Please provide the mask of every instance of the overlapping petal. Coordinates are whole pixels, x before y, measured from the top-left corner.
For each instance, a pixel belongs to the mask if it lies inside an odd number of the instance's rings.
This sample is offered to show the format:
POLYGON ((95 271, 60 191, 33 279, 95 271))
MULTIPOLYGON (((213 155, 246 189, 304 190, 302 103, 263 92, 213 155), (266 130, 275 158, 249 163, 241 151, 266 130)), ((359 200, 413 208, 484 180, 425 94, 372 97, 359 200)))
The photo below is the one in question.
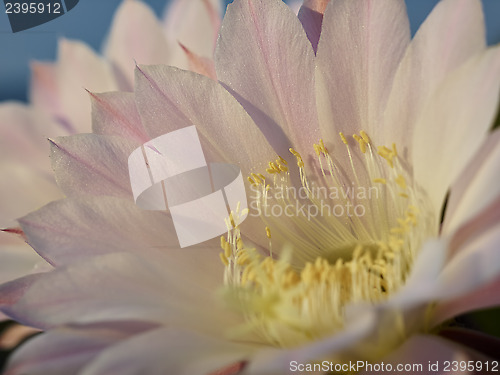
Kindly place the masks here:
POLYGON ((102 325, 91 325, 80 327, 64 327, 51 331, 32 339, 10 358, 6 375, 18 375, 28 373, 34 375, 58 375, 77 374, 102 351, 106 348, 133 336, 152 329, 154 325, 147 323, 127 322, 102 325))
POLYGON ((167 45, 167 40, 164 34, 164 31, 152 10, 140 1, 132 0, 126 0, 120 7, 115 15, 108 40, 106 45, 104 54, 116 70, 117 76, 121 78, 120 83, 120 89, 127 91, 133 91, 134 71, 135 64, 165 64, 170 62, 171 52, 167 45))
POLYGON ((382 137, 385 125, 381 119, 397 68, 410 42, 409 22, 404 1, 375 1, 371 0, 355 1, 332 1, 326 9, 317 54, 317 106, 320 119, 321 133, 327 143, 333 143, 343 150, 342 142, 338 135, 339 130, 349 135, 365 129, 377 145, 383 145, 387 138, 382 137))
POLYGON ((131 152, 137 147, 135 143, 121 137, 90 134, 80 134, 72 136, 51 140, 51 157, 57 183, 67 196, 91 194, 92 195, 109 195, 127 198, 133 198, 128 173, 128 158, 131 152))
POLYGON ((447 191, 460 172, 465 168, 484 141, 496 113, 499 98, 500 74, 500 48, 496 47, 489 50, 472 58, 448 76, 444 80, 430 97, 417 120, 412 142, 413 146, 412 158, 413 162, 415 179, 425 188, 431 199, 438 215, 447 191))
POLYGON ((313 152, 312 144, 318 142, 320 137, 315 103, 314 52, 298 19, 281 0, 247 0, 235 2, 228 7, 222 26, 215 54, 217 76, 220 81, 225 84, 254 120, 273 147, 284 158, 292 157, 287 149, 292 146, 305 155, 313 152))
POLYGON ((396 73, 385 113, 381 137, 396 142, 400 148, 400 153, 406 157, 410 155, 411 142, 416 120, 430 96, 446 76, 470 58, 485 50, 485 37, 484 20, 480 0, 445 0, 438 3, 431 13, 420 27, 406 52, 396 73))
POLYGON ((29 243, 33 246, 40 255, 56 266, 80 261, 99 255, 115 252, 132 252, 139 253, 154 249, 168 252, 178 246, 171 218, 166 212, 141 210, 131 201, 118 198, 95 196, 70 198, 53 202, 19 220, 29 243))
MULTIPOLYGON (((147 257, 126 253, 116 253, 99 256, 43 274, 28 276, 4 285, 0 289, 0 304, 6 314, 25 324, 45 329, 67 324, 84 324, 135 320, 187 328, 216 337, 224 336, 226 326, 241 323, 241 319, 222 307, 220 302, 212 293, 222 284, 219 277, 222 266, 213 252, 211 259, 207 256, 198 257, 194 251, 189 253, 184 250, 173 250, 166 254, 154 254, 150 251, 147 257), (199 268, 200 262, 205 266, 199 268), (201 316, 199 311, 205 311, 201 316)), ((203 249, 207 254, 211 250, 203 249)), ((199 249, 198 256, 203 253, 199 249)))
POLYGON ((81 375, 96 375, 115 374, 132 375, 141 373, 145 374, 158 375, 173 373, 180 375, 205 375, 211 373, 215 373, 229 363, 237 362, 248 357, 255 349, 252 345, 235 343, 231 343, 225 340, 219 340, 192 332, 174 328, 159 328, 131 338, 102 352, 96 360, 84 368, 81 375), (141 351, 141 360, 137 361, 130 353, 136 353, 141 351), (143 353, 144 347, 149 347, 148 353, 143 353), (157 358, 163 358, 159 362, 157 358))

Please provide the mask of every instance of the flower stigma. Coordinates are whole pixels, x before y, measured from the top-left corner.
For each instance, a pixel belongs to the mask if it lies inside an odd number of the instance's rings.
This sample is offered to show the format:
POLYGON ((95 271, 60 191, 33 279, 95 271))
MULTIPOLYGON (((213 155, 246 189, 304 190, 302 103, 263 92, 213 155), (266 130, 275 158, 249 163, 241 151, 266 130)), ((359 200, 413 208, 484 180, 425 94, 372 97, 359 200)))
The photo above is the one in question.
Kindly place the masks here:
POLYGON ((375 147, 366 132, 362 131, 350 140, 342 133, 338 134, 345 148, 342 160, 336 159, 321 140, 313 146, 317 158, 308 167, 299 152, 290 147, 290 154, 295 158, 299 184, 294 182, 291 163, 280 156, 275 161, 271 161, 265 173, 253 173, 247 178, 253 191, 257 192, 255 205, 259 210, 269 246, 245 246, 239 223, 240 213, 232 213, 228 223, 228 235, 221 237, 221 259, 224 265, 224 295, 228 304, 245 315, 246 324, 235 331, 235 335, 256 332, 263 342, 277 347, 294 347, 329 335, 344 329, 346 307, 351 304, 379 303, 404 285, 415 258, 424 240, 435 234, 434 211, 424 191, 416 184, 406 166, 399 158, 396 145, 375 147), (342 207, 363 207, 362 215, 351 212, 324 210, 334 205, 342 207), (279 216, 263 214, 271 204, 282 208, 279 212, 288 214, 279 216), (296 184, 304 192, 303 196, 290 193, 296 184), (309 208, 291 213, 287 208, 300 206, 309 208), (279 242, 281 249, 273 252, 273 242, 279 242), (310 215, 311 208, 322 215, 310 215))

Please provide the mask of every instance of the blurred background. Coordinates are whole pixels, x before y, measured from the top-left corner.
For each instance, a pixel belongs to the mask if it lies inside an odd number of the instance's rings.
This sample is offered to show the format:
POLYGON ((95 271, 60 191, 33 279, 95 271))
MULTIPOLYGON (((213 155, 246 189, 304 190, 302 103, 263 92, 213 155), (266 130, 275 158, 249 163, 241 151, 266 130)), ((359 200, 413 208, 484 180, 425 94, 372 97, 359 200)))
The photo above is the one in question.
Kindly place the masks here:
MULTIPOLYGON (((62 37, 81 40, 87 43, 96 51, 100 50, 104 39, 108 32, 113 14, 122 0, 80 0, 77 6, 65 15, 47 23, 28 30, 16 33, 12 33, 3 3, 0 7, 0 101, 12 99, 25 101, 30 73, 28 63, 32 60, 53 61, 56 57, 56 50, 57 40, 62 37)), ((485 12, 488 41, 490 45, 500 43, 500 0, 482 0, 485 12)), ((412 33, 416 31, 421 23, 439 0, 406 0, 411 25, 412 33)), ((144 0, 161 18, 169 0, 144 0)), ((233 0, 225 0, 226 5, 233 0)))

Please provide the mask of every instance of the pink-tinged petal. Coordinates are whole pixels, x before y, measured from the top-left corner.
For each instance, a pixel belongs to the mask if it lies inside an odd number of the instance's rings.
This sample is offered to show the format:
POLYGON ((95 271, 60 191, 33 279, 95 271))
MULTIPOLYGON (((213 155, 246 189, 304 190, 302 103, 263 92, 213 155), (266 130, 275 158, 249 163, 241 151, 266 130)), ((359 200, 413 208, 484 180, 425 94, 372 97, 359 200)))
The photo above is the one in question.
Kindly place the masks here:
POLYGON ((486 141, 479 150, 467 167, 460 175, 456 182, 453 184, 447 204, 445 220, 443 224, 442 233, 450 233, 471 218, 490 205, 496 198, 500 196, 500 184, 497 183, 497 176, 500 175, 500 131, 497 130, 487 137, 486 141))
MULTIPOLYGON (((19 245, 12 245, 8 246, 2 245, 0 247, 0 283, 5 283, 32 273, 38 272, 39 268, 43 266, 46 262, 30 247, 23 243, 19 245)), ((7 234, 4 233, 0 233, 0 239, 7 234)))
MULTIPOLYGON (((446 362, 459 361, 487 360, 488 358, 453 342, 436 336, 424 335, 414 335, 406 341, 395 351, 385 358, 379 363, 392 364, 392 371, 378 371, 369 368, 359 374, 364 375, 386 374, 398 372, 410 375, 435 375, 448 374, 445 370, 446 362), (407 366, 398 371, 397 365, 407 366), (429 368, 430 364, 434 367, 429 368)), ((466 370, 467 371, 460 371, 460 374, 475 374, 466 370)), ((447 370, 452 370, 450 366, 447 370)))
POLYGON ((500 222, 500 197, 496 197, 498 198, 486 208, 457 229, 453 235, 451 241, 448 257, 451 258, 460 252, 465 246, 467 244, 474 240, 476 237, 489 230, 500 222))
POLYGON ((301 22, 315 52, 317 51, 317 47, 319 40, 321 32, 321 28, 323 19, 323 15, 325 11, 327 5, 330 0, 306 0, 298 12, 298 17, 301 22))
POLYGON ((130 91, 133 89, 134 76, 134 70, 136 63, 143 64, 167 64, 169 61, 170 53, 162 26, 152 10, 142 2, 134 0, 125 0, 115 14, 110 34, 104 49, 104 54, 112 63, 114 68, 117 69, 118 77, 123 78, 124 82, 120 89, 130 91))
POLYGON ((82 371, 80 375, 107 375, 112 374, 131 375, 138 374, 161 375, 165 374, 188 375, 206 375, 228 364, 245 358, 255 350, 251 345, 239 344, 204 336, 193 332, 177 329, 173 328, 160 328, 132 338, 114 346, 106 350, 82 371), (140 359, 130 354, 141 352, 140 359), (145 346, 148 350, 144 351, 145 346))
POLYGON ((317 55, 317 64, 321 85, 318 84, 318 110, 320 117, 321 131, 326 141, 335 143, 343 151, 344 147, 338 134, 341 130, 349 136, 362 130, 366 130, 376 144, 381 145, 388 141, 379 135, 379 124, 397 67, 410 41, 409 24, 404 1, 380 1, 368 0, 356 1, 342 0, 333 2, 326 8, 317 55))
POLYGON ((217 80, 214 61, 208 58, 200 56, 196 54, 180 43, 181 47, 185 53, 188 59, 189 65, 189 69, 194 72, 199 74, 204 75, 215 80, 217 80))
POLYGON ((447 320, 467 312, 489 308, 500 306, 500 275, 499 277, 479 288, 467 294, 452 300, 439 303, 435 308, 431 322, 431 326, 436 326, 447 320))
POLYGON ((264 374, 269 375, 274 375, 293 374, 290 369, 290 364, 292 360, 298 363, 307 363, 318 360, 320 361, 330 357, 336 353, 353 346, 360 340, 372 333, 377 323, 376 317, 373 311, 365 310, 358 315, 348 317, 346 328, 332 336, 312 343, 306 346, 292 349, 271 349, 267 348, 257 353, 249 364, 245 374, 252 375, 264 374))
POLYGON ((16 219, 32 211, 37 209, 51 201, 62 198, 62 194, 55 181, 48 173, 32 167, 25 163, 11 162, 7 162, 8 158, 5 162, 0 162, 0 228, 6 228, 16 225, 16 219))
POLYGON ((224 336, 227 327, 243 323, 242 317, 229 311, 214 292, 222 286, 221 276, 223 267, 217 254, 206 249, 191 251, 184 249, 166 251, 162 254, 155 254, 145 251, 143 255, 136 255, 129 253, 115 253, 96 257, 62 268, 58 268, 51 272, 36 275, 36 282, 26 278, 6 284, 0 288, 0 300, 2 311, 21 323, 43 329, 68 324, 85 324, 114 321, 124 321, 137 320, 191 329, 218 337, 224 336))
POLYGON ((304 156, 314 153, 312 145, 320 139, 316 109, 314 67, 315 54, 300 22, 290 8, 280 0, 238 0, 229 5, 223 23, 216 50, 215 62, 218 79, 229 88, 232 93, 251 116, 268 140, 282 157, 293 160, 287 148, 294 147, 304 156))
POLYGON ((497 246, 500 242, 500 226, 497 221, 495 225, 479 234, 472 240, 460 249, 454 257, 449 260, 437 281, 433 292, 436 297, 449 300, 469 293, 480 288, 496 279, 500 274, 500 253, 497 246))
MULTIPOLYGON (((149 134, 153 138, 184 127, 195 125, 200 138, 205 157, 208 162, 226 162, 237 165, 241 168, 249 195, 251 187, 247 180, 250 173, 264 173, 270 161, 276 160, 277 154, 249 116, 236 100, 218 83, 204 76, 170 67, 162 66, 142 66, 137 69, 136 82, 136 94, 137 106, 143 123, 149 134)), ((269 244, 261 219, 250 215, 243 224, 245 229, 244 233, 260 244, 269 244)), ((253 198, 257 195, 254 189, 253 198)), ((282 146, 288 147, 287 143, 282 146)))
POLYGON ((471 57, 484 50, 486 46, 484 23, 481 0, 444 0, 439 2, 418 30, 403 58, 396 74, 384 118, 383 127, 379 128, 386 142, 395 142, 398 146, 399 152, 407 158, 410 154, 411 142, 416 120, 429 97, 446 75, 455 69, 471 57))
POLYGON ((143 123, 149 135, 153 138, 184 127, 195 125, 199 134, 207 161, 226 161, 240 166, 245 177, 251 172, 262 172, 266 168, 269 161, 276 159, 276 154, 248 115, 233 97, 218 83, 206 77, 193 73, 166 66, 141 66, 136 71, 136 96, 137 106, 143 123))
POLYGON ((49 63, 33 62, 31 65, 31 70, 32 76, 30 86, 30 91, 29 95, 30 101, 34 106, 41 108, 51 114, 56 114, 60 112, 60 95, 57 83, 57 72, 55 64, 49 63))
POLYGON ((57 123, 53 121, 41 111, 19 103, 10 102, 0 105, 0 156, 3 161, 12 161, 21 162, 43 171, 50 171, 50 163, 48 159, 49 152, 49 148, 46 141, 47 137, 62 135, 67 134, 57 123))
POLYGON ((93 132, 97 134, 121 136, 128 139, 136 142, 141 145, 150 139, 143 126, 138 112, 136 106, 134 93, 117 92, 100 94, 94 93, 91 94, 92 108, 92 118, 93 132))
POLYGON ((179 42, 198 55, 211 58, 213 56, 213 52, 220 27, 222 6, 222 1, 218 0, 175 0, 166 8, 164 20, 164 26, 167 37, 170 42, 170 49, 172 52, 172 57, 169 65, 172 65, 184 69, 189 69, 188 61, 183 50, 179 45, 179 42))
POLYGON ((81 133, 89 132, 91 128, 91 118, 89 94, 84 90, 86 89, 92 92, 104 92, 117 90, 117 85, 111 65, 93 52, 88 46, 82 43, 63 39, 59 43, 57 70, 57 79, 61 100, 61 108, 63 111, 60 115, 61 120, 67 122, 74 132, 81 133))
POLYGON ((72 136, 57 138, 51 141, 51 154, 52 164, 58 184, 67 196, 83 194, 98 195, 109 195, 132 199, 132 194, 128 170, 128 158, 131 152, 137 147, 136 143, 120 137, 112 136, 104 136, 93 134, 80 134, 72 136))
POLYGON ((496 47, 476 56, 447 76, 430 98, 416 122, 413 139, 413 148, 412 157, 415 179, 428 193, 438 216, 447 191, 453 182, 467 165, 484 141, 496 113, 499 98, 500 86, 500 47, 496 47))
POLYGON ((22 297, 27 290, 39 280, 43 275, 41 272, 36 274, 31 274, 3 284, 0 287, 1 292, 0 295, 0 307, 1 311, 5 313, 7 307, 11 305, 16 304, 22 297))
POLYGON ((8 363, 5 375, 19 375, 23 374, 38 375, 60 375, 77 374, 91 361, 98 356, 100 352, 115 344, 153 328, 151 324, 132 322, 124 323, 109 323, 105 326, 85 326, 76 328, 64 327, 42 334, 26 343, 13 354, 8 363))
POLYGON ((128 252, 140 252, 153 249, 161 250, 167 252, 178 247, 178 242, 173 226, 172 219, 166 212, 141 210, 131 201, 117 198, 97 196, 98 197, 70 198, 54 202, 24 217, 19 220, 28 241, 38 253, 52 264, 61 265, 80 261, 98 255, 121 251, 128 252))

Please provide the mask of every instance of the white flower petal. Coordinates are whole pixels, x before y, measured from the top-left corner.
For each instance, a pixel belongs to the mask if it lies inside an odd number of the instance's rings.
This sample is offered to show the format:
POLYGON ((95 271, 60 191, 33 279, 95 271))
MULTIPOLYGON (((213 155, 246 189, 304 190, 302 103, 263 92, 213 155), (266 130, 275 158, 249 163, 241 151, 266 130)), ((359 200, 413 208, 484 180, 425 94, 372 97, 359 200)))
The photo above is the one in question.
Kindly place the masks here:
POLYGON ((47 332, 32 339, 15 351, 8 363, 6 374, 13 375, 29 374, 34 375, 60 375, 77 374, 81 370, 104 349, 120 341, 152 328, 151 325, 131 322, 108 324, 104 326, 86 326, 78 328, 65 327, 47 332))
POLYGON ((32 168, 24 163, 10 162, 0 162, 0 195, 2 198, 0 201, 0 229, 9 227, 16 226, 15 220, 31 211, 35 210, 53 200, 62 198, 62 194, 53 177, 36 168, 32 168))
POLYGON ((266 349, 256 353, 248 367, 246 374, 251 375, 265 374, 268 375, 279 375, 292 373, 290 370, 290 361, 297 361, 297 363, 306 363, 327 358, 352 346, 358 341, 369 335, 377 325, 376 317, 373 310, 364 310, 348 321, 345 329, 328 338, 316 341, 306 346, 292 349, 266 349))
POLYGON ((184 69, 188 69, 188 63, 185 54, 180 47, 179 42, 184 45, 198 55, 205 57, 212 57, 216 39, 217 39, 221 21, 222 1, 218 0, 176 0, 171 1, 165 12, 164 23, 166 34, 170 41, 170 48, 172 51, 172 56, 171 65, 184 69))
POLYGON ((318 92, 318 111, 320 118, 322 136, 330 142, 335 142, 343 152, 344 147, 338 133, 342 131, 349 135, 365 130, 377 145, 384 145, 387 139, 379 136, 382 127, 381 118, 398 65, 410 41, 410 30, 404 0, 384 0, 378 1, 362 0, 358 1, 340 0, 331 2, 325 12, 317 55, 317 66, 319 76, 324 83, 326 93, 318 92), (327 98, 319 97, 326 94, 327 98))
POLYGON ((483 286, 496 278, 500 275, 500 253, 497 246, 500 242, 500 227, 497 220, 496 225, 480 234, 466 245, 449 261, 439 278, 435 287, 434 294, 437 298, 446 299, 454 298, 468 293, 483 286))
POLYGON ((497 292, 500 290, 500 276, 492 281, 479 288, 474 289, 473 291, 467 294, 451 300, 439 303, 434 310, 431 322, 431 326, 436 326, 451 318, 456 317, 467 312, 496 307, 500 305, 500 293, 497 292))
POLYGON ((430 95, 447 74, 462 64, 469 58, 484 50, 486 46, 484 24, 481 2, 477 0, 444 0, 439 2, 418 30, 407 51, 401 63, 395 76, 384 119, 384 125, 382 129, 381 138, 397 144, 401 154, 407 157, 410 153, 412 135, 416 119, 430 95))
POLYGON ((0 305, 3 312, 24 324, 45 329, 67 324, 85 324, 114 321, 128 321, 132 320, 170 325, 177 327, 187 327, 196 331, 219 337, 223 336, 228 326, 242 323, 241 317, 235 315, 222 307, 222 302, 213 294, 221 285, 222 265, 216 254, 208 249, 193 251, 177 249, 168 251, 163 254, 154 254, 145 250, 142 256, 126 253, 116 253, 95 257, 48 273, 29 276, 4 285, 0 289, 0 305))
POLYGON ((151 249, 163 249, 167 251, 178 246, 178 241, 175 234, 171 217, 166 212, 156 211, 148 211, 140 209, 131 201, 117 198, 97 196, 84 198, 80 197, 70 198, 51 203, 37 211, 33 212, 19 220, 29 243, 46 259, 56 265, 62 265, 77 262, 103 254, 114 252, 139 252, 151 249))
POLYGON ((418 118, 414 132, 412 157, 414 168, 415 179, 428 193, 436 211, 436 215, 440 214, 442 204, 446 194, 452 183, 469 162, 484 140, 488 130, 492 123, 497 109, 500 87, 500 47, 491 49, 473 58, 449 75, 432 95, 418 118))
POLYGON ((447 205, 445 218, 442 231, 444 233, 452 233, 461 225, 491 204, 496 198, 500 196, 500 184, 496 183, 500 173, 500 132, 498 130, 489 135, 477 154, 462 173, 452 187, 447 205))
POLYGON ((92 118, 93 132, 97 134, 121 136, 130 140, 135 140, 140 146, 150 139, 142 125, 136 106, 134 93, 116 92, 99 94, 91 93, 92 109, 92 118))
POLYGON ((57 69, 57 80, 61 101, 61 120, 67 122, 74 132, 85 133, 90 131, 91 127, 90 103, 89 94, 84 90, 86 89, 92 92, 103 92, 117 90, 117 84, 110 64, 98 56, 87 46, 80 42, 64 40, 59 41, 57 69))
POLYGON ((218 162, 225 161, 236 164, 242 169, 245 177, 251 172, 261 172, 266 169, 269 161, 276 159, 276 154, 248 115, 233 97, 218 83, 204 76, 170 67, 162 66, 142 66, 136 70, 136 95, 137 105, 143 124, 152 138, 195 124, 208 162, 218 162))
POLYGON ((5 236, 9 236, 9 234, 4 233, 0 233, 0 283, 4 283, 27 275, 37 271, 37 266, 45 263, 45 261, 30 247, 20 240, 18 240, 19 244, 13 244, 7 245, 1 242, 5 236))
POLYGON ((142 2, 134 0, 128 0, 123 2, 116 12, 108 39, 104 50, 104 54, 118 70, 119 76, 124 78, 124 84, 122 90, 132 91, 134 78, 134 70, 136 63, 141 64, 168 64, 171 53, 167 46, 167 41, 159 21, 152 10, 142 2))
POLYGON ((30 66, 32 78, 31 76, 29 97, 30 103, 37 107, 41 108, 51 114, 57 115, 60 111, 60 99, 56 76, 56 65, 53 63, 32 62, 30 66))
POLYGON ((132 194, 128 170, 128 158, 131 152, 138 146, 134 143, 122 137, 110 136, 104 136, 93 134, 79 134, 74 136, 62 137, 51 140, 51 154, 52 164, 58 184, 67 196, 80 195, 109 195, 132 199, 132 194))
POLYGON ((42 171, 50 171, 50 163, 48 158, 49 152, 48 144, 45 138, 57 135, 64 135, 68 134, 58 123, 53 121, 41 111, 16 102, 8 102, 0 105, 0 156, 3 161, 18 161, 39 169, 42 171))
POLYGON ((320 137, 316 109, 314 75, 314 52, 310 43, 300 22, 290 8, 280 0, 238 0, 229 5, 223 23, 216 50, 216 69, 218 79, 225 84, 252 117, 263 133, 283 159, 289 157, 288 147, 293 146, 303 155, 314 154, 313 143, 317 143, 320 137))
POLYGON ((247 357, 255 349, 251 346, 233 343, 208 337, 189 331, 185 331, 173 328, 159 328, 143 334, 133 337, 102 352, 100 356, 91 363, 82 371, 81 375, 106 375, 110 374, 133 375, 137 374, 160 375, 168 374, 185 375, 206 375, 247 357), (140 353, 139 359, 133 353, 140 353))
MULTIPOLYGON (((395 371, 410 375, 424 375, 445 374, 444 370, 446 360, 452 365, 451 361, 462 361, 485 360, 485 357, 453 342, 439 337, 427 335, 415 335, 403 343, 403 345, 387 357, 383 359, 383 363, 392 365, 392 371, 375 371, 371 370, 361 372, 360 375, 373 375, 383 373, 393 373, 395 371), (408 366, 404 371, 397 370, 397 365, 408 366), (430 370, 429 366, 437 364, 437 368, 433 367, 430 370)), ((464 371, 460 371, 460 374, 474 374, 474 372, 464 371)))

